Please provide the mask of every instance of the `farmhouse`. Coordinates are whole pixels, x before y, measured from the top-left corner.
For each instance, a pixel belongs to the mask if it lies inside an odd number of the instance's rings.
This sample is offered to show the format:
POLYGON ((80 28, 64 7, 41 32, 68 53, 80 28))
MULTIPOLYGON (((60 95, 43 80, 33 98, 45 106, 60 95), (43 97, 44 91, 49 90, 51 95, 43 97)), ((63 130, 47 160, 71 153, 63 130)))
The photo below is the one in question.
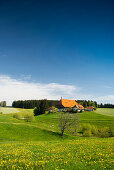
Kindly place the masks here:
POLYGON ((90 106, 86 108, 86 111, 93 111, 94 109, 94 107, 92 106, 90 106))
POLYGON ((83 111, 86 109, 81 105, 76 106, 79 107, 77 108, 83 111))
POLYGON ((69 107, 73 108, 73 109, 78 111, 83 110, 84 110, 84 107, 83 106, 78 104, 75 100, 63 99, 61 99, 58 103, 56 107, 61 111, 65 111, 66 109, 66 112, 69 107))

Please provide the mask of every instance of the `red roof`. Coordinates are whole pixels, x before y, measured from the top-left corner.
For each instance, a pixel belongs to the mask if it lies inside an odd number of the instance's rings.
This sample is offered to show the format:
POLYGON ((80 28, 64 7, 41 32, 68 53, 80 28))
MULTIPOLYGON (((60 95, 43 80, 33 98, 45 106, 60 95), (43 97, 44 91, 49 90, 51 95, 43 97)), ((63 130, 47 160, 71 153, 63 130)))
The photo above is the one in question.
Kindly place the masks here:
POLYGON ((90 107, 85 108, 91 110, 95 108, 92 106, 88 106, 90 107))

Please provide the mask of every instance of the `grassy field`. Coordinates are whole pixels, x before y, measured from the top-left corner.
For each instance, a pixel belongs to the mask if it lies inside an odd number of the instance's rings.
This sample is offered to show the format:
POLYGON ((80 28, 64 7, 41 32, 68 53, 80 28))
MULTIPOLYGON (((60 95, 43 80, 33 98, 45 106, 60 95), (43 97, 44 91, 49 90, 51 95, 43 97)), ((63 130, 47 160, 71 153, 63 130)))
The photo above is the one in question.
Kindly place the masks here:
MULTIPOLYGON (((32 122, 25 122, 23 119, 21 120, 14 118, 12 113, 8 114, 1 114, 0 117, 0 169, 43 169, 47 169, 51 170, 53 169, 57 170, 62 169, 85 169, 89 170, 92 169, 96 170, 101 169, 113 169, 113 158, 114 138, 104 138, 86 137, 73 136, 66 133, 63 139, 60 134, 60 130, 58 127, 58 114, 46 114, 35 117, 32 122)), ((81 120, 81 124, 85 123, 89 123, 94 125, 98 127, 110 127, 114 132, 114 117, 97 113, 99 110, 95 112, 83 112, 79 114, 80 120, 81 120)), ((33 109, 15 109, 24 117, 24 114, 33 113, 33 109)))
POLYGON ((98 108, 97 111, 97 113, 104 114, 102 115, 114 116, 114 109, 112 108, 108 109, 110 108, 98 108))
POLYGON ((100 139, 84 138, 82 139, 78 138, 74 140, 72 140, 56 141, 45 142, 41 141, 40 142, 18 143, 1 143, 0 146, 0 155, 1 153, 0 161, 0 165, 1 169, 35 169, 46 169, 53 170, 51 169, 58 170, 71 169, 75 170, 76 169, 83 170, 88 169, 88 170, 92 169, 97 170, 106 169, 110 170, 113 169, 113 147, 112 142, 113 144, 113 139, 100 139))
MULTIPOLYGON (((37 115, 33 121, 28 123, 23 120, 20 120, 13 118, 12 114, 4 114, 0 115, 0 127, 2 122, 9 124, 7 123, 16 123, 15 126, 24 124, 26 124, 22 126, 29 124, 33 126, 38 126, 36 127, 44 130, 55 131, 58 133, 60 133, 60 130, 58 126, 59 121, 58 118, 58 114, 45 114, 38 116, 37 115)), ((85 112, 79 113, 80 123, 80 124, 87 123, 88 123, 95 126, 99 128, 106 127, 110 127, 114 134, 114 118, 113 116, 109 116, 100 114, 96 112, 85 112)), ((33 113, 33 110, 31 109, 16 109, 20 112, 17 114, 22 114, 20 115, 24 116, 24 114, 33 113)), ((5 128, 6 124, 5 124, 1 126, 3 127, 4 126, 5 128)))
POLYGON ((2 112, 4 114, 15 113, 19 112, 18 109, 14 108, 6 107, 0 107, 0 112, 2 112))
POLYGON ((100 110, 97 110, 93 112, 84 112, 81 114, 80 114, 79 118, 80 116, 81 123, 90 123, 92 125, 99 127, 110 127, 112 130, 114 134, 114 116, 112 116, 104 115, 97 112, 100 110))
MULTIPOLYGON (((80 124, 87 123, 91 123, 89 124, 94 125, 98 127, 110 127, 114 133, 114 116, 109 116, 97 113, 98 111, 99 110, 92 112, 85 112, 79 113, 80 124)), ((34 122, 33 120, 32 124, 37 125, 43 128, 55 130, 55 131, 60 132, 58 126, 58 122, 59 122, 58 118, 58 114, 45 114, 35 117, 34 122)), ((20 109, 20 110, 23 115, 26 111, 29 112, 33 112, 33 110, 31 109, 26 110, 24 109, 20 109)))

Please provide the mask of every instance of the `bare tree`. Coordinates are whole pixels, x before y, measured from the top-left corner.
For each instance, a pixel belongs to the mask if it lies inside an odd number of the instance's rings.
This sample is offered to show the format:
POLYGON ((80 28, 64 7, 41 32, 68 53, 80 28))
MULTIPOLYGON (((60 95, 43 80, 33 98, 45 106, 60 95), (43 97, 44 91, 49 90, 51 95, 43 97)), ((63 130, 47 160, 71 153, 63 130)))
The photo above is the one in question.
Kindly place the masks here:
POLYGON ((64 136, 64 132, 67 130, 72 132, 72 133, 76 134, 79 122, 79 119, 77 113, 73 114, 67 113, 61 113, 59 116, 59 126, 61 130, 61 136, 64 136))

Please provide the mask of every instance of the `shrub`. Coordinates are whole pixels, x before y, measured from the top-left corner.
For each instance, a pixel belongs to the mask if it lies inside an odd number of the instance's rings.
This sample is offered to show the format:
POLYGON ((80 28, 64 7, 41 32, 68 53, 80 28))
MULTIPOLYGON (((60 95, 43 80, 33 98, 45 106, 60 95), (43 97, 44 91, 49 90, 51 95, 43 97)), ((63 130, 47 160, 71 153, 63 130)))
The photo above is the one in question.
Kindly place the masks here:
POLYGON ((103 128, 98 131, 98 136, 102 138, 105 138, 113 136, 112 135, 111 129, 109 127, 105 127, 103 128))
POLYGON ((91 133, 96 136, 97 136, 98 132, 98 129, 93 125, 91 125, 91 133))
POLYGON ((98 128, 93 125, 87 124, 82 124, 79 130, 79 134, 80 132, 83 136, 88 137, 93 136, 97 136, 103 138, 112 137, 113 135, 113 134, 110 128, 109 127, 105 127, 100 129, 96 129, 98 128))
POLYGON ((92 128, 90 124, 82 124, 80 128, 79 132, 83 134, 82 135, 85 137, 88 137, 92 136, 92 130, 91 132, 92 128))
POLYGON ((13 116, 13 118, 20 119, 22 118, 21 114, 17 113, 14 113, 13 116))
POLYGON ((53 106, 50 108, 48 113, 54 113, 58 112, 58 108, 57 108, 53 106))
POLYGON ((0 114, 3 114, 1 111, 0 114))
POLYGON ((83 135, 84 137, 88 137, 92 136, 92 134, 90 130, 86 131, 84 131, 83 135))
POLYGON ((81 125, 81 132, 84 133, 86 131, 91 131, 91 125, 89 124, 85 124, 81 125))
POLYGON ((24 115, 24 119, 26 122, 30 122, 34 119, 34 115, 30 113, 28 113, 24 115))
POLYGON ((94 106, 94 110, 97 110, 96 106, 95 108, 94 106))
POLYGON ((38 107, 35 107, 34 110, 34 116, 37 116, 39 112, 38 107))

